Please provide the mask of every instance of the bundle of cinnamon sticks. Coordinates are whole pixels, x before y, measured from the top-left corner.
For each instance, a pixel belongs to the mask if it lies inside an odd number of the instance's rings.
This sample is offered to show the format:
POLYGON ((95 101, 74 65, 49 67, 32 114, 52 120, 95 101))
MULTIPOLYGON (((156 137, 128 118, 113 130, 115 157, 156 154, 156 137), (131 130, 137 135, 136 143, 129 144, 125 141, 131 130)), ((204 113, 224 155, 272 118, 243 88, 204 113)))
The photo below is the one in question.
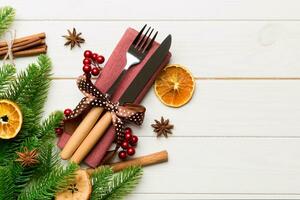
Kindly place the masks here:
MULTIPOLYGON (((44 53, 48 52, 47 51, 47 46, 45 42, 46 37, 45 33, 39 33, 37 34, 15 39, 12 46, 11 50, 13 54, 14 57, 21 57, 32 56, 44 53)), ((9 49, 6 41, 1 41, 0 44, 0 58, 3 58, 7 53, 8 49, 9 49)))

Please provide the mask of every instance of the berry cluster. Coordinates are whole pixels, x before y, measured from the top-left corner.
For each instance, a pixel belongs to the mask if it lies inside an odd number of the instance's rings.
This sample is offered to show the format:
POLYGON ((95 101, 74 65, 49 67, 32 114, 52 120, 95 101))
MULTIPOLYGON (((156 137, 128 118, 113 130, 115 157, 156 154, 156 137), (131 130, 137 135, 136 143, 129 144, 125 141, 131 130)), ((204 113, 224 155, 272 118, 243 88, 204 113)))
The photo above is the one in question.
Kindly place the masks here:
POLYGON ((132 131, 128 126, 125 130, 124 136, 124 140, 121 142, 121 146, 123 150, 119 152, 118 156, 119 156, 120 159, 126 159, 127 155, 132 156, 135 154, 135 146, 136 146, 138 142, 138 138, 137 136, 132 134, 132 131))
POLYGON ((83 63, 84 65, 82 69, 84 73, 89 74, 89 75, 92 74, 94 76, 98 76, 100 72, 101 68, 100 69, 100 64, 104 63, 105 59, 104 56, 100 55, 99 55, 96 53, 91 52, 93 51, 87 50, 84 52, 84 56, 83 63))

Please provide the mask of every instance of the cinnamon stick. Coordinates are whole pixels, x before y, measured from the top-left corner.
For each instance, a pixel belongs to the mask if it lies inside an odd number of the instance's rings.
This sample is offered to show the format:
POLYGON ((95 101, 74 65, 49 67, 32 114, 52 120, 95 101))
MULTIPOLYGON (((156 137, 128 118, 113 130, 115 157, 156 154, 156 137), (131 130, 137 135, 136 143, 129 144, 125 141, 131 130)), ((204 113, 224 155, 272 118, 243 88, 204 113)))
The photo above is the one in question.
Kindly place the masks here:
MULTIPOLYGON (((163 151, 159 152, 144 156, 129 160, 115 163, 109 165, 115 173, 122 170, 128 167, 133 166, 147 166, 160 163, 165 162, 168 160, 168 152, 166 151, 163 151)), ((90 168, 86 171, 90 174, 91 174, 96 170, 90 168)))
MULTIPOLYGON (((39 37, 35 37, 33 38, 32 38, 28 40, 23 41, 15 44, 13 44, 12 48, 24 46, 31 43, 41 40, 45 41, 43 40, 45 39, 40 39, 39 37)), ((7 45, 3 47, 0 47, 0 51, 7 50, 8 50, 8 46, 7 45)))
MULTIPOLYGON (((25 44, 24 42, 23 45, 15 47, 13 45, 12 52, 15 52, 28 49, 32 47, 39 46, 45 44, 45 41, 42 39, 37 38, 39 39, 37 40, 33 39, 29 40, 27 40, 25 44)), ((3 50, 0 47, 0 56, 2 55, 6 55, 8 50, 8 48, 7 48, 3 50)))
MULTIPOLYGON (((13 45, 15 45, 22 42, 29 40, 34 38, 45 39, 46 35, 45 33, 37 33, 39 34, 34 34, 32 35, 19 38, 15 39, 13 45)), ((7 45, 6 41, 2 41, 1 43, 0 41, 0 48, 5 47, 7 47, 7 45)))
MULTIPOLYGON (((13 54, 14 57, 24 57, 37 55, 46 53, 47 51, 47 45, 40 45, 42 46, 38 46, 31 49, 23 50, 15 52, 13 54)), ((0 58, 2 58, 6 55, 1 55, 0 58)))

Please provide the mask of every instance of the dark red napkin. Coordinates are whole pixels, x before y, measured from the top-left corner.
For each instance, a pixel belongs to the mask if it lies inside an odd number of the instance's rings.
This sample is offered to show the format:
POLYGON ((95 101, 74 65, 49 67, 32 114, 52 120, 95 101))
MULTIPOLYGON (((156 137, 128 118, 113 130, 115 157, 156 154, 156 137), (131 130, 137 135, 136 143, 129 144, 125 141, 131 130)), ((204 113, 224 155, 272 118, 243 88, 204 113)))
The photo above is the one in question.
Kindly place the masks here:
MULTIPOLYGON (((129 47, 138 33, 137 31, 131 28, 128 28, 115 48, 107 62, 100 76, 96 81, 95 85, 101 92, 105 93, 111 86, 120 74, 122 71, 126 63, 126 53, 129 47)), ((97 167, 101 162, 106 152, 111 145, 114 139, 114 130, 113 126, 110 126, 104 135, 86 158, 85 161, 86 164, 92 167, 97 167)), ((121 82, 112 98, 113 101, 117 101, 123 94, 151 56, 160 44, 154 42, 153 46, 143 61, 139 64, 135 66, 128 70, 121 82)), ((151 87, 155 79, 159 73, 168 63, 172 54, 169 53, 161 64, 157 71, 145 86, 143 90, 133 103, 140 103, 148 91, 151 87)), ((75 129, 78 124, 74 122, 73 124, 69 125, 65 133, 63 133, 58 142, 58 147, 63 148, 68 140, 71 136, 75 129)))

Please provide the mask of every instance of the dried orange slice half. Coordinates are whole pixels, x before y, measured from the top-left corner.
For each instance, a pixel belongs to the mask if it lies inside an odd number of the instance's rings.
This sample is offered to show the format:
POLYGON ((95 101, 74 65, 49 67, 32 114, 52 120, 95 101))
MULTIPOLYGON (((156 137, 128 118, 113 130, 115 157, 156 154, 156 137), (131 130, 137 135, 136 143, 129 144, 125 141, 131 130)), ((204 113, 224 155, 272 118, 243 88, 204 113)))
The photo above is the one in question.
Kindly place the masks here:
POLYGON ((0 138, 3 139, 9 139, 13 138, 17 135, 20 130, 22 126, 23 119, 21 111, 18 105, 8 100, 0 100, 0 138))
POLYGON ((92 186, 91 184, 90 177, 87 172, 86 170, 78 170, 76 173, 75 179, 74 182, 69 185, 67 189, 57 194, 55 199, 58 200, 89 200, 92 190, 92 186))
POLYGON ((178 107, 182 106, 188 102, 192 97, 194 92, 195 86, 195 81, 191 73, 187 68, 180 65, 174 64, 166 66, 156 80, 154 86, 155 92, 158 97, 161 101, 163 103, 168 106, 173 107, 178 107))

